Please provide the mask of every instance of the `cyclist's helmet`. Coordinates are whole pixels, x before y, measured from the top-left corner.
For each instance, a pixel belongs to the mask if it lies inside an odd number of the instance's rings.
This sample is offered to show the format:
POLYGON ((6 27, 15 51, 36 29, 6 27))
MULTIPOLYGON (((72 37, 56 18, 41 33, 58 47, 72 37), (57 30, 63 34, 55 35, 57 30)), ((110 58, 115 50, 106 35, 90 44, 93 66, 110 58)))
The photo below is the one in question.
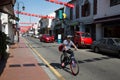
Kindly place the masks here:
POLYGON ((67 35, 67 37, 68 39, 72 38, 72 35, 67 35))

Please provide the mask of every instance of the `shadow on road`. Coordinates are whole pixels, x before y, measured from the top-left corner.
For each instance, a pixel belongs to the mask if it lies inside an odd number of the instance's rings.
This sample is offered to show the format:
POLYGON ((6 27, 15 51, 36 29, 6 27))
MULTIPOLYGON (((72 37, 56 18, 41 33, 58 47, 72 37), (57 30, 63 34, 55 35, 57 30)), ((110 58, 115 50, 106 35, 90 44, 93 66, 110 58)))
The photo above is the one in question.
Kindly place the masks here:
POLYGON ((68 64, 65 68, 62 68, 60 63, 51 63, 50 65, 56 69, 62 69, 67 72, 71 74, 73 73, 71 72, 68 64))
POLYGON ((106 56, 112 58, 119 58, 119 56, 115 53, 116 54, 112 53, 102 52, 95 53, 92 49, 89 49, 85 51, 90 52, 97 54, 100 54, 104 56, 106 56))
POLYGON ((78 60, 78 62, 79 64, 86 63, 99 61, 104 60, 113 59, 113 57, 106 57, 108 56, 104 57, 94 58, 82 60, 78 60))

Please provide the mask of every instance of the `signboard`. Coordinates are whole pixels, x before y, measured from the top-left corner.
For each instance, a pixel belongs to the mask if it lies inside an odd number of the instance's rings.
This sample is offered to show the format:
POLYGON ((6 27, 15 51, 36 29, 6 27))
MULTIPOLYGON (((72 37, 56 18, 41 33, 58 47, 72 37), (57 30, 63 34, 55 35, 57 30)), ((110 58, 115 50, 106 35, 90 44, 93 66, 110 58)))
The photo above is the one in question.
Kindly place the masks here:
POLYGON ((58 39, 60 39, 61 41, 62 37, 61 34, 58 34, 58 39))

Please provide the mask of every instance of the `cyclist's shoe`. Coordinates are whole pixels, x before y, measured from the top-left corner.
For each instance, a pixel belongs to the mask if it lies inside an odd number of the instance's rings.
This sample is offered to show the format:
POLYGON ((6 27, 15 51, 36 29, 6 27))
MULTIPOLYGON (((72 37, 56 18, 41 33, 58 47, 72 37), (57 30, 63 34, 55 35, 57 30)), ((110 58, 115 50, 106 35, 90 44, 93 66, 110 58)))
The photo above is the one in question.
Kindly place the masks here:
POLYGON ((75 67, 76 67, 76 65, 75 61, 72 61, 72 66, 75 67))
POLYGON ((64 62, 60 65, 63 67, 65 67, 65 63, 64 62))

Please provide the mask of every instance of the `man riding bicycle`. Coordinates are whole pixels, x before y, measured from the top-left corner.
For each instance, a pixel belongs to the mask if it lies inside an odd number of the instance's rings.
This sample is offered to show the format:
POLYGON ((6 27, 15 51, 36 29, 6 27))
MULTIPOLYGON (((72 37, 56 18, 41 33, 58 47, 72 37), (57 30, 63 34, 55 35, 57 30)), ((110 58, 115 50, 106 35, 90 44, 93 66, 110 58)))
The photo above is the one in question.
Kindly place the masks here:
MULTIPOLYGON (((67 53, 71 55, 70 56, 72 60, 73 64, 74 63, 74 59, 75 60, 73 51, 70 49, 72 45, 75 49, 76 51, 77 49, 77 48, 71 39, 72 36, 70 35, 69 34, 63 42, 63 47, 64 45, 63 50, 63 54, 66 56, 67 53)), ((65 61, 65 57, 61 65, 61 66, 65 66, 64 61, 65 61)))

